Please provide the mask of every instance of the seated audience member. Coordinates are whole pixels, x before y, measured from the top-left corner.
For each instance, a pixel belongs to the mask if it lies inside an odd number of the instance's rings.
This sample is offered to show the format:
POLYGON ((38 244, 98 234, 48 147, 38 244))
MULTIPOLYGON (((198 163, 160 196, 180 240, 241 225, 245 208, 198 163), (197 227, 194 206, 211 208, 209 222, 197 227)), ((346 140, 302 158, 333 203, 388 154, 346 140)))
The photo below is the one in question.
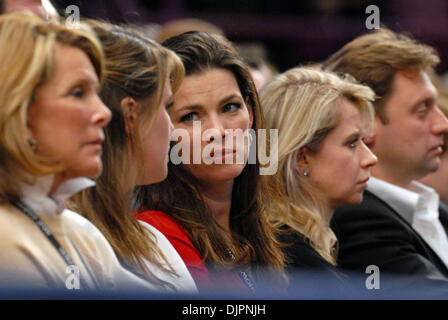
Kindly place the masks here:
POLYGON ((278 73, 278 72, 274 65, 269 61, 267 51, 265 47, 260 43, 252 43, 238 43, 235 47, 238 52, 249 66, 250 71, 256 87, 258 91, 267 83, 273 79, 278 73))
POLYGON ((153 225, 166 235, 186 263, 200 291, 214 290, 220 292, 229 291, 240 294, 250 294, 263 284, 268 283, 273 293, 277 289, 284 291, 283 255, 275 240, 272 228, 265 219, 260 209, 264 189, 260 182, 260 166, 258 160, 248 163, 249 138, 246 134, 236 143, 235 132, 247 133, 250 128, 256 131, 263 125, 257 92, 247 66, 228 41, 222 37, 199 32, 189 32, 169 39, 163 43, 179 55, 186 70, 186 76, 174 97, 174 104, 168 109, 173 124, 179 134, 171 153, 167 180, 155 185, 140 187, 138 201, 141 206, 138 218, 153 225), (173 152, 179 145, 183 148, 174 154, 181 154, 180 164, 173 164, 173 152))
POLYGON ((99 230, 83 217, 64 209, 65 200, 81 190, 92 186, 95 182, 84 177, 97 177, 102 170, 101 153, 104 128, 111 118, 111 112, 102 102, 97 93, 103 74, 104 59, 101 47, 93 32, 81 23, 78 29, 71 30, 62 25, 54 23, 48 24, 38 17, 22 14, 9 14, 0 16, 0 75, 1 83, 0 96, 2 103, 0 111, 0 281, 2 288, 9 287, 67 289, 68 270, 79 275, 78 281, 70 282, 74 286, 79 284, 79 289, 112 289, 128 285, 146 286, 145 282, 121 267, 111 247, 99 230))
POLYGON ((339 208, 335 211, 331 225, 339 241, 338 261, 341 267, 365 272, 368 266, 375 265, 382 272, 388 272, 416 279, 446 279, 448 275, 448 248, 447 229, 448 213, 439 207, 438 198, 434 191, 415 181, 439 169, 444 142, 444 135, 448 133, 448 121, 436 104, 437 92, 428 75, 440 60, 434 49, 409 37, 384 28, 354 39, 330 57, 324 64, 326 69, 349 74, 373 89, 376 95, 374 128, 366 142, 378 158, 378 163, 374 168, 361 204, 339 208))
MULTIPOLYGON (((344 278, 336 268, 337 263, 336 238, 329 225, 334 209, 340 205, 360 203, 370 175, 370 168, 376 164, 377 159, 363 142, 366 134, 373 124, 374 111, 371 102, 374 98, 374 93, 370 88, 360 85, 352 79, 342 79, 332 73, 303 68, 293 68, 276 77, 261 90, 260 99, 268 129, 278 129, 278 148, 271 147, 271 153, 276 149, 278 156, 278 171, 273 175, 265 176, 270 191, 265 196, 265 211, 268 218, 274 225, 285 231, 280 237, 281 241, 287 245, 285 249, 287 265, 292 277, 298 272, 314 272, 336 282, 343 282, 344 278)), ((323 288, 329 284, 323 277, 320 284, 323 288)), ((291 280, 293 286, 301 284, 291 280)))
POLYGON ((153 284, 154 290, 165 291, 173 289, 182 293, 197 292, 195 284, 182 259, 170 243, 158 230, 144 222, 139 222, 132 213, 132 193, 135 186, 160 182, 166 178, 170 134, 173 129, 167 110, 173 103, 172 90, 176 90, 183 78, 184 69, 181 61, 173 52, 127 28, 100 22, 90 21, 102 44, 105 55, 105 74, 100 96, 104 102, 112 111, 112 121, 105 130, 105 140, 102 158, 104 164, 103 173, 97 180, 96 187, 84 191, 75 196, 73 208, 96 225, 103 233, 112 246, 122 264, 128 269, 153 284))
MULTIPOLYGON (((443 152, 440 156, 440 166, 438 170, 427 175, 418 181, 432 188, 436 191, 440 198, 440 206, 448 213, 448 154, 446 151, 448 141, 447 139, 448 135, 444 135, 444 141, 443 152)), ((440 77, 435 74, 431 74, 431 79, 435 86, 438 92, 437 104, 446 117, 448 114, 448 90, 444 87, 440 77)), ((445 224, 448 225, 448 220, 445 224)))

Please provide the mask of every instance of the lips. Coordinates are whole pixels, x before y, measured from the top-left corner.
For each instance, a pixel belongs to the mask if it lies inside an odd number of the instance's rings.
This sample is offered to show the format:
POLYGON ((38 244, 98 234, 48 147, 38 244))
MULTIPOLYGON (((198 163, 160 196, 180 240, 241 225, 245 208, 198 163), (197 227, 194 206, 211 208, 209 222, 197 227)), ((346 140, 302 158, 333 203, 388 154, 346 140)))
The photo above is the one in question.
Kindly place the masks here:
POLYGON ((214 150, 210 153, 210 157, 213 158, 215 158, 225 156, 229 154, 234 154, 235 152, 235 150, 231 149, 224 149, 220 150, 214 150))
POLYGON ((428 151, 428 156, 433 157, 437 157, 441 156, 444 150, 444 144, 439 144, 434 147, 430 148, 428 151))
POLYGON ((104 141, 104 139, 99 139, 95 140, 89 143, 90 144, 97 144, 101 145, 104 141))
POLYGON ((367 183, 370 178, 370 177, 367 178, 359 182, 359 184, 363 184, 367 183))
POLYGON ((86 144, 89 144, 102 145, 104 141, 104 136, 101 131, 99 135, 97 138, 93 139, 89 142, 86 144))

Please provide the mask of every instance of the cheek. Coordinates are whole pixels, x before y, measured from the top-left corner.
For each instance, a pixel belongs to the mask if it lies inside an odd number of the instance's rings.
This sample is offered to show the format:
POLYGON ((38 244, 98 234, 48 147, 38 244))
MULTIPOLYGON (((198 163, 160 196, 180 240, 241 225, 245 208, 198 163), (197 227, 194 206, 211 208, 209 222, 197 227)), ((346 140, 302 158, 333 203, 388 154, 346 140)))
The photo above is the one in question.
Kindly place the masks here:
POLYGON ((236 128, 238 128, 244 130, 249 129, 251 126, 250 120, 249 113, 246 111, 239 120, 239 121, 234 122, 236 123, 236 128))
POLYGON ((355 159, 353 154, 341 152, 342 153, 335 153, 329 154, 324 157, 320 158, 318 162, 313 166, 312 171, 313 182, 324 194, 336 196, 351 191, 358 177, 359 164, 355 159))

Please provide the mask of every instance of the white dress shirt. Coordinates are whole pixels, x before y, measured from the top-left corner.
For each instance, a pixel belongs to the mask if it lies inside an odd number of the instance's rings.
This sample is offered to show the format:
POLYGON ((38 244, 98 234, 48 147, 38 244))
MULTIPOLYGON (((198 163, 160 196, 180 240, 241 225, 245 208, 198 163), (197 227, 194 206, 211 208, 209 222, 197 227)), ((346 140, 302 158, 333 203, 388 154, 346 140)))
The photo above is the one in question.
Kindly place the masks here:
POLYGON ((433 189, 415 181, 411 183, 410 190, 403 188, 375 178, 371 177, 368 182, 367 190, 369 191, 384 201, 389 205, 405 219, 424 240, 439 257, 448 268, 448 240, 447 235, 439 219, 439 196, 433 189))

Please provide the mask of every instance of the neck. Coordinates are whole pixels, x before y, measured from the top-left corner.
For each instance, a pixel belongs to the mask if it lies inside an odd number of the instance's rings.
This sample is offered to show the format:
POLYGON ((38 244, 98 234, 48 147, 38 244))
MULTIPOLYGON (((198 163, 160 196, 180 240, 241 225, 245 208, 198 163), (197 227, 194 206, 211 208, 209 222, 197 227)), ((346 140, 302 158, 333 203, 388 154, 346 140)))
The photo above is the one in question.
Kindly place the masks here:
POLYGON ((232 199, 233 181, 232 179, 231 181, 222 183, 211 184, 207 183, 201 183, 200 188, 205 201, 211 210, 214 218, 223 229, 230 235, 230 211, 232 199))
POLYGON ((333 209, 329 209, 325 211, 323 215, 323 219, 324 221, 326 226, 329 226, 330 224, 331 219, 335 208, 331 208, 333 209))
POLYGON ((387 168, 389 167, 379 165, 379 161, 378 164, 371 168, 372 176, 376 178, 406 189, 409 189, 412 181, 416 179, 413 175, 406 171, 404 167, 396 166, 392 168, 387 168))
POLYGON ((59 187, 66 179, 63 173, 57 173, 59 174, 55 174, 55 175, 52 186, 49 192, 48 196, 51 198, 59 187))

